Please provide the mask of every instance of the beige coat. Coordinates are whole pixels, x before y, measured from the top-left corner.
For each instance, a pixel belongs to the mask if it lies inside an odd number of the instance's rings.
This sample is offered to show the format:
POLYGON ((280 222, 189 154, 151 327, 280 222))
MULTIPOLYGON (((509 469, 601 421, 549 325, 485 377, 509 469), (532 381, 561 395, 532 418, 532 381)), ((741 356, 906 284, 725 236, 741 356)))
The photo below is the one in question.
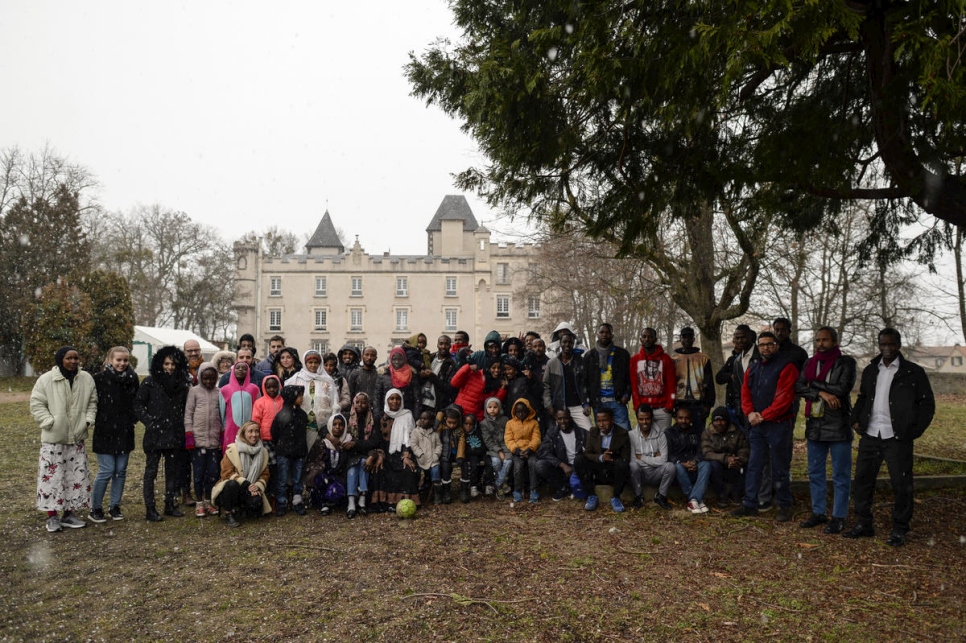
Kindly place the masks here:
POLYGON ((88 373, 80 369, 74 378, 73 387, 56 366, 39 377, 32 391, 30 401, 30 412, 41 427, 41 442, 55 444, 76 444, 87 439, 89 426, 93 425, 96 418, 97 404, 97 396, 94 378, 88 373))
MULTIPOLYGON (((232 443, 227 448, 221 463, 221 477, 212 490, 211 499, 214 504, 228 480, 239 481, 243 479, 241 463, 236 444, 232 443)), ((267 450, 263 448, 261 452, 262 460, 260 469, 261 473, 258 479, 254 483, 261 491, 263 507, 263 514, 271 513, 271 506, 265 493, 270 475, 268 467, 268 455, 267 450)))

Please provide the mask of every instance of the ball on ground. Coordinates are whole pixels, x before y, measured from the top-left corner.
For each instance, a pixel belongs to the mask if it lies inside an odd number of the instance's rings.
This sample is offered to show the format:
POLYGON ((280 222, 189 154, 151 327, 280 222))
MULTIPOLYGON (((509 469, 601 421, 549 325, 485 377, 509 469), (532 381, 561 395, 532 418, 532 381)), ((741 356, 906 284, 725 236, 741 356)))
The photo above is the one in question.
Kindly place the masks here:
POLYGON ((398 517, 406 519, 414 517, 417 509, 415 502, 409 499, 403 499, 396 504, 396 513, 398 517))

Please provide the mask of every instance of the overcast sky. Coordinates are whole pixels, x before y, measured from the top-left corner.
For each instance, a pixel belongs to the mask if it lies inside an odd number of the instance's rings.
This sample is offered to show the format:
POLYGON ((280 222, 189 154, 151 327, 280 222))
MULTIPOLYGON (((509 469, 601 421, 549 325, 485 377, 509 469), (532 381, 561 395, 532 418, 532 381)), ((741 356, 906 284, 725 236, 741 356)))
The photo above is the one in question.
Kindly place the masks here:
MULTIPOLYGON (((409 51, 422 52, 439 36, 457 37, 445 0, 384 1, 363 3, 304 2, 51 2, 4 0, 0 16, 0 71, 4 98, 0 103, 0 147, 18 145, 25 151, 38 151, 49 143, 58 153, 93 170, 101 183, 99 199, 106 208, 127 210, 136 204, 160 204, 217 227, 227 239, 274 224, 301 234, 313 231, 327 206, 336 225, 359 239, 368 252, 423 253, 426 249, 425 228, 445 194, 456 193, 451 175, 481 161, 475 142, 461 132, 458 123, 412 96, 402 71, 409 51)), ((467 194, 477 219, 488 222, 496 214, 467 194)))

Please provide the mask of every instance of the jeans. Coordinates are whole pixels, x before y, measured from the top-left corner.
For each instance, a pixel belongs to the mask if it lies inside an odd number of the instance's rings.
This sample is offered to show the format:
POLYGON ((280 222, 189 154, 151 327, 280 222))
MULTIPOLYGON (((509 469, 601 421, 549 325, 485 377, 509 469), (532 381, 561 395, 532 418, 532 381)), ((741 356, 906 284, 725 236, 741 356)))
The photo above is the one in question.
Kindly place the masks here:
POLYGON ((629 431, 631 430, 631 426, 628 411, 626 404, 622 404, 618 401, 602 401, 597 408, 594 413, 601 408, 611 409, 613 412, 613 419, 616 424, 629 431))
POLYGON ((210 498, 212 488, 218 480, 220 475, 221 449, 216 448, 196 448, 190 452, 194 473, 195 494, 198 501, 210 498))
POLYGON ((284 507, 287 503, 287 489, 290 479, 292 483, 293 497, 301 497, 303 489, 302 478, 304 459, 278 455, 277 462, 278 478, 276 488, 276 502, 278 507, 284 507))
POLYGON ((697 471, 694 473, 689 472, 681 463, 675 463, 677 478, 679 484, 682 491, 687 498, 702 502, 707 488, 711 473, 711 464, 707 461, 702 461, 697 462, 697 471))
POLYGON ((130 452, 112 454, 97 454, 98 472, 93 485, 92 509, 102 509, 103 498, 108 484, 111 481, 110 507, 119 506, 121 501, 125 483, 127 469, 130 452))
POLYGON ((500 488, 504 483, 508 476, 513 463, 512 457, 506 457, 501 461, 498 456, 490 456, 492 468, 495 474, 495 487, 500 488))
POLYGON ((791 507, 792 501, 789 480, 791 453, 789 445, 792 441, 793 431, 791 421, 783 422, 764 422, 750 428, 749 439, 751 446, 751 453, 746 477, 744 505, 751 508, 757 508, 759 487, 765 463, 766 455, 770 457, 772 478, 775 491, 775 498, 779 507, 791 507))
POLYGON ((368 490, 368 472, 364 469, 365 460, 360 460, 358 463, 347 468, 346 473, 346 482, 347 496, 355 497, 359 495, 365 495, 368 490))
POLYGON ((893 530, 904 533, 908 531, 913 512, 914 493, 913 478, 913 441, 902 442, 895 438, 883 439, 862 434, 860 441, 856 463, 854 497, 854 508, 857 524, 873 526, 872 505, 876 484, 877 475, 883 460, 886 462, 895 498, 892 516, 893 530))
POLYGON ((808 440, 807 444, 808 464, 812 510, 813 514, 826 515, 827 507, 826 462, 831 453, 834 495, 832 517, 843 519, 847 516, 851 483, 851 441, 840 441, 828 442, 808 440))
POLYGON ((526 469, 529 476, 530 492, 536 491, 538 486, 537 471, 536 467, 537 459, 535 453, 531 453, 529 458, 524 458, 514 455, 512 459, 513 465, 514 484, 513 487, 514 492, 523 492, 526 479, 524 469, 526 469))
POLYGON ((420 469, 425 475, 432 483, 441 482, 440 469, 440 465, 434 465, 427 469, 420 469))

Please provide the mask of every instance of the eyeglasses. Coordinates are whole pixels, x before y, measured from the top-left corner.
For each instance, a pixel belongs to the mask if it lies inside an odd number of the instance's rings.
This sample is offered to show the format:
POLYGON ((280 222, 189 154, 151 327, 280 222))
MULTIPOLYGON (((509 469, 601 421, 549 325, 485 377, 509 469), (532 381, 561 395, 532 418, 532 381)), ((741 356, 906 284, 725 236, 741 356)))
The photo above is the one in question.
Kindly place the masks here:
POLYGON ((768 342, 764 343, 758 343, 757 345, 759 349, 767 347, 773 347, 777 345, 776 342, 768 342))

